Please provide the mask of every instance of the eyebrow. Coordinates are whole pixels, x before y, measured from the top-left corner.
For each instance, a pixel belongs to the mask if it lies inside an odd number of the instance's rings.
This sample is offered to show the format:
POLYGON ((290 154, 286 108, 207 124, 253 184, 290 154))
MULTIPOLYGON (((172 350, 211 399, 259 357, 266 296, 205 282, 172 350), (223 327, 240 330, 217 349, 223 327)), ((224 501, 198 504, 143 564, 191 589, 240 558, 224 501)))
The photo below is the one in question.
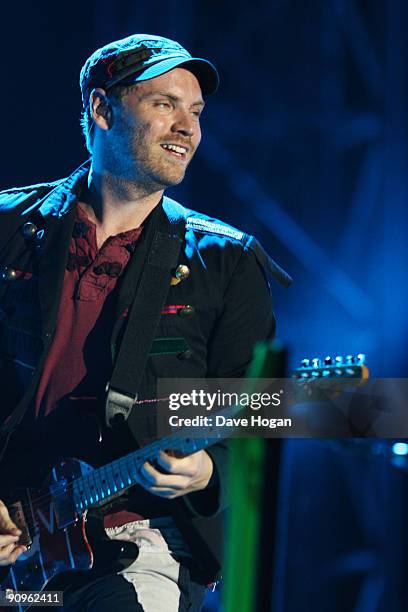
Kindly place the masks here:
MULTIPOLYGON (((179 97, 174 95, 167 92, 154 92, 146 94, 146 97, 161 96, 165 97, 173 101, 174 102, 179 102, 180 98, 179 97)), ((192 103, 191 106, 197 106, 204 107, 205 105, 205 101, 201 99, 197 101, 192 103)))

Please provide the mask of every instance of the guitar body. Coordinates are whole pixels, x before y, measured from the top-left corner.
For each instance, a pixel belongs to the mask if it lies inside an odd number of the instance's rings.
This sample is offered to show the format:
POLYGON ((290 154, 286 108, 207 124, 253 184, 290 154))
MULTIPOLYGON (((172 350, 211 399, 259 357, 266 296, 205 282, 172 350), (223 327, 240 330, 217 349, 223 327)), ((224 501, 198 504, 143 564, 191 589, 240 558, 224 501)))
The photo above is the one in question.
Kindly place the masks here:
MULTIPOLYGON (((13 566, 4 568, 0 590, 11 589, 15 591, 40 591, 43 587, 47 590, 60 590, 65 591, 70 587, 77 587, 91 579, 93 575, 101 576, 107 573, 116 572, 129 566, 138 556, 138 547, 131 542, 113 541, 108 538, 103 526, 103 516, 100 508, 91 508, 78 516, 71 498, 69 483, 81 476, 92 473, 93 469, 83 462, 73 459, 60 461, 52 470, 47 485, 40 489, 21 488, 4 498, 12 519, 22 531, 20 542, 29 546, 28 551, 19 557, 13 566)), ((21 605, 22 610, 29 608, 21 605)))

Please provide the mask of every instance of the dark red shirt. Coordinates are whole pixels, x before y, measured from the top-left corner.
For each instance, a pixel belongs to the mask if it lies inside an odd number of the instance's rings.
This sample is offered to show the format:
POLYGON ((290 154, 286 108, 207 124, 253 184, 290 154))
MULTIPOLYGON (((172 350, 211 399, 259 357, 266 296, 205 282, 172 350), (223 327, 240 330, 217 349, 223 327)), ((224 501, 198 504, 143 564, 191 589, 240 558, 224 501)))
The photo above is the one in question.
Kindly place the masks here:
POLYGON ((55 335, 46 360, 36 396, 36 414, 45 416, 51 412, 59 400, 66 396, 98 397, 103 391, 111 373, 110 339, 114 320, 114 301, 112 293, 129 260, 142 231, 141 227, 109 237, 98 251, 96 236, 96 225, 89 220, 79 205, 70 245, 67 266, 65 273, 55 335))
MULTIPOLYGON (((57 402, 65 397, 97 398, 102 395, 111 372, 110 340, 114 319, 114 297, 112 293, 131 256, 142 231, 142 227, 130 230, 108 238, 98 251, 96 236, 96 225, 89 220, 79 205, 70 244, 57 320, 56 331, 44 367, 37 392, 35 406, 36 416, 46 416, 54 409, 57 402)), ((105 516, 105 526, 117 526, 143 517, 138 514, 124 510, 105 516)))

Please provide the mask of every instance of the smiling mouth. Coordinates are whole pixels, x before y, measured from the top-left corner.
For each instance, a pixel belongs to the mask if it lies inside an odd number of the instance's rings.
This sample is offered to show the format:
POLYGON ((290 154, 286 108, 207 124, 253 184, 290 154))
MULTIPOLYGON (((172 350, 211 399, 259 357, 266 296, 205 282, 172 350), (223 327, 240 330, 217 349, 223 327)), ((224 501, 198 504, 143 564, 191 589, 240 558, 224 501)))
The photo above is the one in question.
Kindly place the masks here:
POLYGON ((185 160, 187 158, 188 148, 182 145, 170 144, 164 143, 166 144, 161 144, 161 146, 167 153, 173 157, 181 160, 185 160))

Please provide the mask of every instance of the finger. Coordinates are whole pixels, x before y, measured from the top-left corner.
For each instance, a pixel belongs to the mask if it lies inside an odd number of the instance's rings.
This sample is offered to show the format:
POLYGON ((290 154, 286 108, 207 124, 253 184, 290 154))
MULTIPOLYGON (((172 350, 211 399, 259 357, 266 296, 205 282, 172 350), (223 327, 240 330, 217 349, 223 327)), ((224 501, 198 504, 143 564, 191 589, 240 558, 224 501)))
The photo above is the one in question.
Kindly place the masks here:
POLYGON ((149 490, 150 493, 164 499, 173 499, 183 495, 183 491, 180 491, 172 489, 167 489, 155 487, 151 487, 149 490))
POLYGON ((169 473, 182 475, 189 476, 193 476, 195 472, 196 464, 196 460, 193 455, 188 457, 178 458, 170 455, 163 451, 160 451, 157 460, 158 464, 169 473))
POLYGON ((10 531, 12 535, 20 536, 22 532, 22 530, 17 527, 12 527, 14 528, 10 528, 10 531))
POLYGON ((2 548, 0 552, 0 562, 5 563, 9 563, 9 558, 10 554, 14 551, 15 547, 15 544, 11 544, 7 546, 2 548))
POLYGON ((9 555, 10 563, 15 563, 18 557, 22 556, 20 555, 27 551, 27 547, 22 545, 20 545, 9 555))
POLYGON ((3 535, 18 537, 21 535, 22 531, 18 528, 15 527, 11 528, 1 528, 0 526, 0 537, 3 535))
POLYGON ((161 497, 170 498, 180 494, 180 491, 184 491, 184 487, 180 488, 176 488, 169 486, 158 486, 153 483, 144 476, 143 473, 139 472, 138 483, 145 489, 150 493, 161 497))
POLYGON ((15 544, 18 540, 20 536, 14 535, 8 535, 4 534, 6 535, 0 535, 0 548, 11 544, 15 544))
POLYGON ((184 475, 174 474, 164 474, 156 470, 150 463, 146 462, 140 470, 140 473, 149 486, 161 487, 173 489, 184 489, 188 483, 190 479, 184 475))
POLYGON ((138 483, 147 491, 156 495, 161 495, 162 492, 165 492, 165 490, 159 487, 155 487, 153 486, 151 481, 147 479, 141 471, 139 471, 138 478, 138 483))
POLYGON ((3 508, 0 508, 0 530, 7 531, 11 531, 16 530, 20 531, 15 524, 10 518, 7 510, 3 504, 3 508))

